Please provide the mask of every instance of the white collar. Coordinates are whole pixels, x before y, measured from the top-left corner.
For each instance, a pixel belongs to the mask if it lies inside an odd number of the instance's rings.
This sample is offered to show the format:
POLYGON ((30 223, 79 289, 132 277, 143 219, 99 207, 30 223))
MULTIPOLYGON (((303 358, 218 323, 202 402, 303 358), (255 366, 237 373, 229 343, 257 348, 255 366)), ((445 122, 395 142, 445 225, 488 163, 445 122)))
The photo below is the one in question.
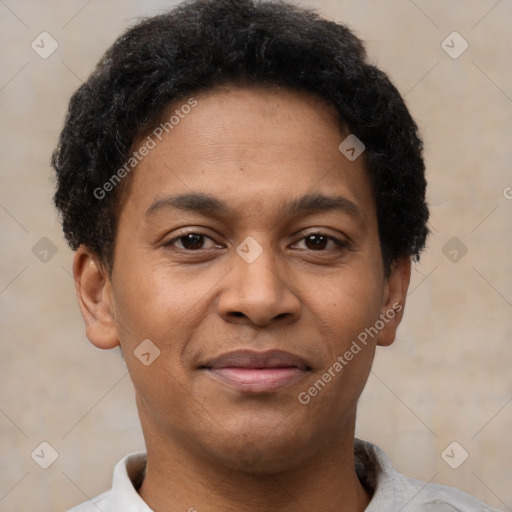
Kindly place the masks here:
MULTIPOLYGON (((365 512, 446 512, 499 512, 458 489, 437 484, 411 479, 394 470, 388 458, 380 448, 373 444, 356 438, 354 444, 356 470, 360 479, 373 496, 365 512)), ((153 512, 139 495, 136 488, 142 481, 146 464, 146 452, 135 452, 126 456, 116 464, 111 489, 96 498, 73 509, 68 512, 97 512, 98 506, 102 512, 153 512)))

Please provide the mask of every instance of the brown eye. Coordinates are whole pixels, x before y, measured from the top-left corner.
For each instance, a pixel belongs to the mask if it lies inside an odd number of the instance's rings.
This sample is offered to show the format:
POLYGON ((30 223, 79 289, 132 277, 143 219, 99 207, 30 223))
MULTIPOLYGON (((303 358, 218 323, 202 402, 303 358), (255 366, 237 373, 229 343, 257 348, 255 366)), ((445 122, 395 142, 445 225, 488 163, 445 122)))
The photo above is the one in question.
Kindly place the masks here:
POLYGON ((180 249, 183 249, 193 251, 205 249, 204 245, 207 238, 208 239, 214 241, 209 237, 201 233, 191 232, 177 237, 172 240, 166 245, 171 246, 176 246, 180 249), (175 244, 179 241, 179 245, 175 244))
POLYGON ((304 239, 306 242, 306 246, 310 249, 314 250, 325 249, 326 246, 329 240, 326 236, 318 234, 314 234, 306 237, 304 239))
POLYGON ((306 249, 319 252, 329 250, 339 250, 348 248, 349 246, 348 242, 345 242, 336 238, 326 235, 322 233, 311 233, 301 239, 298 243, 304 242, 306 249), (329 247, 330 241, 334 246, 329 247))
POLYGON ((191 233, 181 237, 183 247, 190 250, 200 249, 204 243, 204 239, 203 235, 200 235, 191 233))

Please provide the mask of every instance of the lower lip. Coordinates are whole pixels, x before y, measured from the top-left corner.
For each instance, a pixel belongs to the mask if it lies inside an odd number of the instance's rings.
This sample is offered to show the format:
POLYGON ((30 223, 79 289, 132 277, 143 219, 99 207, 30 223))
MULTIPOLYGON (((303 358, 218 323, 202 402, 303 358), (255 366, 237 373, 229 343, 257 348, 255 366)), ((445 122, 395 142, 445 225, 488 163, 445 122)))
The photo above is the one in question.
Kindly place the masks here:
POLYGON ((226 368, 209 369, 208 371, 215 377, 225 382, 231 386, 243 391, 257 393, 275 391, 300 379, 307 372, 295 367, 277 368, 263 368, 259 369, 253 368, 238 368, 230 367, 226 368))

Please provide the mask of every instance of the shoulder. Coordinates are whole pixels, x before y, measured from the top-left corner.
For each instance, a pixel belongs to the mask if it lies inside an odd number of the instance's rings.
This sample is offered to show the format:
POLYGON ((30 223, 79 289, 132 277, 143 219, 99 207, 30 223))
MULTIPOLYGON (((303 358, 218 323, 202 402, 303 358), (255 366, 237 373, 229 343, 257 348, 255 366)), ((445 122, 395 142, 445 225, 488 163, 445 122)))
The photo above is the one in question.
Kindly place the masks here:
POLYGON ((398 490, 403 499, 410 499, 409 503, 404 507, 403 512, 410 512, 414 511, 423 512, 499 512, 498 510, 487 505, 471 495, 454 487, 412 479, 400 473, 396 472, 395 479, 398 490))
POLYGON ((111 499, 111 489, 86 502, 79 504, 66 512, 98 512, 99 509, 106 512, 110 510, 109 506, 111 499))
POLYGON ((377 446, 365 441, 355 439, 355 450, 356 468, 361 479, 366 481, 373 491, 373 497, 365 512, 383 512, 399 510, 403 512, 500 512, 467 493, 455 488, 439 484, 416 480, 400 473, 393 468, 390 461, 384 452, 377 446))
POLYGON ((136 452, 127 455, 116 464, 113 475, 111 489, 67 511, 68 512, 98 512, 99 509, 103 512, 152 512, 138 494, 137 490, 144 477, 146 463, 147 457, 145 452, 136 452))

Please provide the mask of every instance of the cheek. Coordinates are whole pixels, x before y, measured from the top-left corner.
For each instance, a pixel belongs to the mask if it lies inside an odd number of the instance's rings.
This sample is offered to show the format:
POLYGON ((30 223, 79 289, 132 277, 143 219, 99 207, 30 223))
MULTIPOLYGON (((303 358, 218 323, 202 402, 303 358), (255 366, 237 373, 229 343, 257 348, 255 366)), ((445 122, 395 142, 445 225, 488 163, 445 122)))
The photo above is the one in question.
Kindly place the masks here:
POLYGON ((334 280, 322 291, 315 291, 312 311, 323 342, 323 365, 311 377, 307 385, 300 389, 299 402, 307 407, 305 412, 312 418, 324 418, 326 409, 330 410, 334 425, 343 425, 349 411, 353 411, 366 383, 374 357, 377 339, 371 328, 379 320, 382 290, 376 285, 377 279, 361 278, 356 281, 342 280, 334 280))
POLYGON ((337 356, 342 351, 367 328, 371 326, 378 320, 382 304, 382 288, 379 278, 366 269, 366 272, 344 272, 326 281, 322 287, 315 288, 309 292, 308 306, 327 340, 331 349, 331 356, 337 356))
POLYGON ((193 280, 188 280, 178 272, 174 271, 166 265, 149 263, 149 258, 142 258, 125 261, 125 268, 122 272, 123 277, 115 286, 116 317, 121 325, 120 334, 121 341, 135 343, 147 338, 153 340, 157 345, 166 344, 167 340, 174 338, 173 334, 186 328, 187 319, 194 315, 195 310, 208 290, 208 286, 193 280))
POLYGON ((198 325, 207 313, 204 308, 207 301, 207 296, 213 285, 213 278, 209 280, 193 279, 184 272, 179 272, 166 265, 152 263, 146 258, 137 260, 123 260, 122 278, 115 282, 115 291, 114 298, 118 333, 126 363, 137 391, 144 396, 144 400, 158 402, 172 402, 174 394, 168 391, 179 386, 186 378, 186 369, 183 363, 183 354, 198 325))

